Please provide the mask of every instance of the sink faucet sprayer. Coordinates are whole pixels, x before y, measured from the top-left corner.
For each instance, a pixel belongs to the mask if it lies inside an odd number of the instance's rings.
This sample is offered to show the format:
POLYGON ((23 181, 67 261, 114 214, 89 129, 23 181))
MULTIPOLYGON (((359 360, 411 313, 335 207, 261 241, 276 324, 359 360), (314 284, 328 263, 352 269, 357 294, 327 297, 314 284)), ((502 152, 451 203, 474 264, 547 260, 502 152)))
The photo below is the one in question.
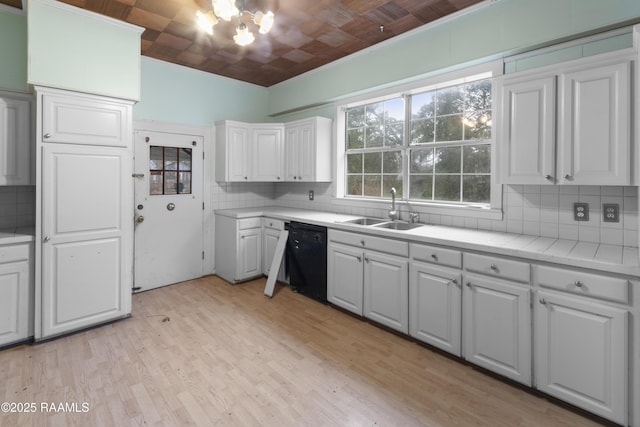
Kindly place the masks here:
POLYGON ((388 213, 388 215, 391 220, 397 220, 398 218, 398 213, 396 210, 396 190, 393 186, 390 191, 391 192, 392 200, 392 204, 391 209, 388 213))

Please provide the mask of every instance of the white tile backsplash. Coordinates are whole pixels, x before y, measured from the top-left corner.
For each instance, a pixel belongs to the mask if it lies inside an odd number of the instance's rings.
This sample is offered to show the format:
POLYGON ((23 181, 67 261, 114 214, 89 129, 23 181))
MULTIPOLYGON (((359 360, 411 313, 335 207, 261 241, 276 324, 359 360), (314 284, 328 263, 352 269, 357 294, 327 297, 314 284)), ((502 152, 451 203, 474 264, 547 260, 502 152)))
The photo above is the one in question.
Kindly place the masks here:
MULTIPOLYGON (((421 207, 413 205, 408 210, 419 212, 421 222, 432 224, 529 235, 638 247, 638 187, 600 186, 504 185, 503 190, 503 219, 499 220, 457 216, 432 213, 421 207), (602 203, 615 203, 620 205, 620 223, 606 223, 602 221, 602 203), (575 202, 589 203, 590 215, 589 221, 577 222, 573 216, 573 206, 575 202)), ((213 209, 274 205, 286 207, 327 211, 373 217, 386 217, 389 206, 385 204, 378 208, 359 204, 333 203, 333 184, 327 183, 214 183, 212 189, 213 209), (314 201, 308 201, 308 190, 314 190, 314 201)), ((409 216, 404 206, 401 210, 403 220, 409 216)))
POLYGON ((18 227, 29 227, 35 225, 35 186, 0 186, 0 229, 14 229, 18 227))

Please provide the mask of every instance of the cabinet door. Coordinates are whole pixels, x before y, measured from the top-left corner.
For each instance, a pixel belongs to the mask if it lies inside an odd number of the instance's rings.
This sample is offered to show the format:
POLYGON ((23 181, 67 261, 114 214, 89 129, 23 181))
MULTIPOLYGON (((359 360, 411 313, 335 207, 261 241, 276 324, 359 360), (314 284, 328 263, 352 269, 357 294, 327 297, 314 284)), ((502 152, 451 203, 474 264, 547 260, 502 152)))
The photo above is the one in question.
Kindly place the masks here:
POLYGON ((412 262, 410 269, 409 292, 409 332, 411 336, 457 356, 461 356, 462 289, 461 291, 462 279, 459 271, 451 271, 423 263, 412 262))
POLYGON ((316 139, 315 126, 313 122, 309 122, 299 126, 299 139, 298 143, 299 157, 299 180, 310 182, 316 180, 316 148, 315 150, 316 139))
POLYGON ((249 181, 251 178, 251 157, 253 153, 251 149, 251 142, 248 127, 239 125, 229 124, 226 130, 226 139, 227 161, 226 166, 228 170, 227 177, 227 181, 249 181))
POLYGON ((556 99, 555 76, 547 76, 539 79, 515 80, 505 80, 502 87, 502 109, 500 177, 502 183, 511 184, 553 184, 555 180, 555 109, 556 99))
POLYGON ((32 169, 32 145, 30 127, 30 101, 8 98, 0 98, 0 185, 29 185, 33 183, 31 173, 32 169))
POLYGON ((328 248, 328 260, 327 297, 328 301, 340 307, 359 315, 363 315, 363 254, 361 250, 353 247, 331 242, 328 248))
POLYGON ((4 264, 0 264, 0 345, 6 344, 26 339, 29 335, 28 324, 29 326, 29 315, 31 314, 29 296, 29 261, 23 261, 15 262, 4 264))
POLYGON ((236 278, 238 281, 258 276, 262 274, 262 254, 261 229, 258 228, 254 229, 240 230, 238 233, 238 269, 236 278))
POLYGON ((519 382, 531 385, 531 324, 530 291, 528 287, 468 274, 465 278, 465 285, 463 291, 463 353, 466 360, 519 382))
POLYGON ((126 147, 131 145, 132 125, 131 121, 132 113, 132 103, 108 98, 76 93, 71 94, 58 91, 53 91, 42 94, 42 133, 41 137, 43 142, 126 147))
POLYGON ((559 78, 560 114, 558 124, 559 184, 596 185, 629 185, 631 180, 630 171, 630 98, 631 90, 629 61, 617 64, 609 65, 561 74, 559 78))
POLYGON ((558 295, 543 291, 537 293, 538 301, 534 304, 535 310, 536 386, 542 391, 620 424, 627 425, 628 358, 627 354, 628 314, 625 310, 596 303, 558 295))
POLYGON ((253 155, 253 166, 252 175, 254 181, 279 181, 283 179, 283 140, 282 136, 283 132, 282 127, 269 127, 267 128, 255 128, 252 133, 253 155))
POLYGON ((364 316, 379 323, 404 333, 408 333, 408 259, 375 252, 365 252, 364 257, 364 316))
POLYGON ((297 125, 293 126, 287 126, 285 129, 285 157, 286 181, 300 181, 302 177, 301 173, 302 169, 301 146, 299 142, 300 140, 301 126, 297 125))
POLYGON ((131 180, 132 167, 130 151, 122 148, 47 143, 42 145, 42 162, 40 182, 42 182, 41 209, 41 299, 35 298, 43 306, 35 313, 42 318, 36 322, 36 339, 61 334, 126 316, 131 312, 133 241, 133 198, 131 180))

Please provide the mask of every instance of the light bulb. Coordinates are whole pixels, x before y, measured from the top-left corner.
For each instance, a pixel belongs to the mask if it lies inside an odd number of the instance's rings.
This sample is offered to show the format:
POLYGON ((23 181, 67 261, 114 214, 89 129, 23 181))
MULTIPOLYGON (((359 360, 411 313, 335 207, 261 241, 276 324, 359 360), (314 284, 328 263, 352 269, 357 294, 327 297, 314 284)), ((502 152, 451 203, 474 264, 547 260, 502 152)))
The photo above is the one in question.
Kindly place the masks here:
POLYGON ((257 11, 254 15, 253 19, 254 23, 260 27, 259 33, 263 34, 267 34, 271 29, 273 27, 275 18, 273 12, 269 11, 265 14, 261 11, 257 11))
POLYGON ((210 35, 213 35, 213 26, 218 23, 218 19, 214 16, 213 12, 209 11, 208 13, 204 13, 200 11, 197 11, 196 16, 197 22, 199 27, 204 31, 210 35))
POLYGON ((255 39, 254 35, 249 31, 246 25, 243 23, 237 27, 236 34, 233 38, 236 43, 241 46, 246 46, 252 43, 255 39))

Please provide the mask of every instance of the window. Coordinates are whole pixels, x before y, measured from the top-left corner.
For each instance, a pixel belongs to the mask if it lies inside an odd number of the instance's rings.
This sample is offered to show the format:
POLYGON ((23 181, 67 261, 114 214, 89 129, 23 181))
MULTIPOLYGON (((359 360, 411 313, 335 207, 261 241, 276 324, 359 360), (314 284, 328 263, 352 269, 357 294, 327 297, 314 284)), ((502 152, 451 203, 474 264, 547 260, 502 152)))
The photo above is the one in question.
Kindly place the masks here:
POLYGON ((424 202, 489 205, 491 200, 491 148, 493 140, 492 129, 492 84, 490 78, 452 85, 447 85, 348 108, 345 113, 345 195, 349 197, 377 198, 388 197, 392 186, 406 199, 424 202))
POLYGON ((159 146, 150 146, 149 161, 150 182, 149 195, 162 195, 191 194, 192 160, 192 150, 189 148, 167 147, 159 146))

